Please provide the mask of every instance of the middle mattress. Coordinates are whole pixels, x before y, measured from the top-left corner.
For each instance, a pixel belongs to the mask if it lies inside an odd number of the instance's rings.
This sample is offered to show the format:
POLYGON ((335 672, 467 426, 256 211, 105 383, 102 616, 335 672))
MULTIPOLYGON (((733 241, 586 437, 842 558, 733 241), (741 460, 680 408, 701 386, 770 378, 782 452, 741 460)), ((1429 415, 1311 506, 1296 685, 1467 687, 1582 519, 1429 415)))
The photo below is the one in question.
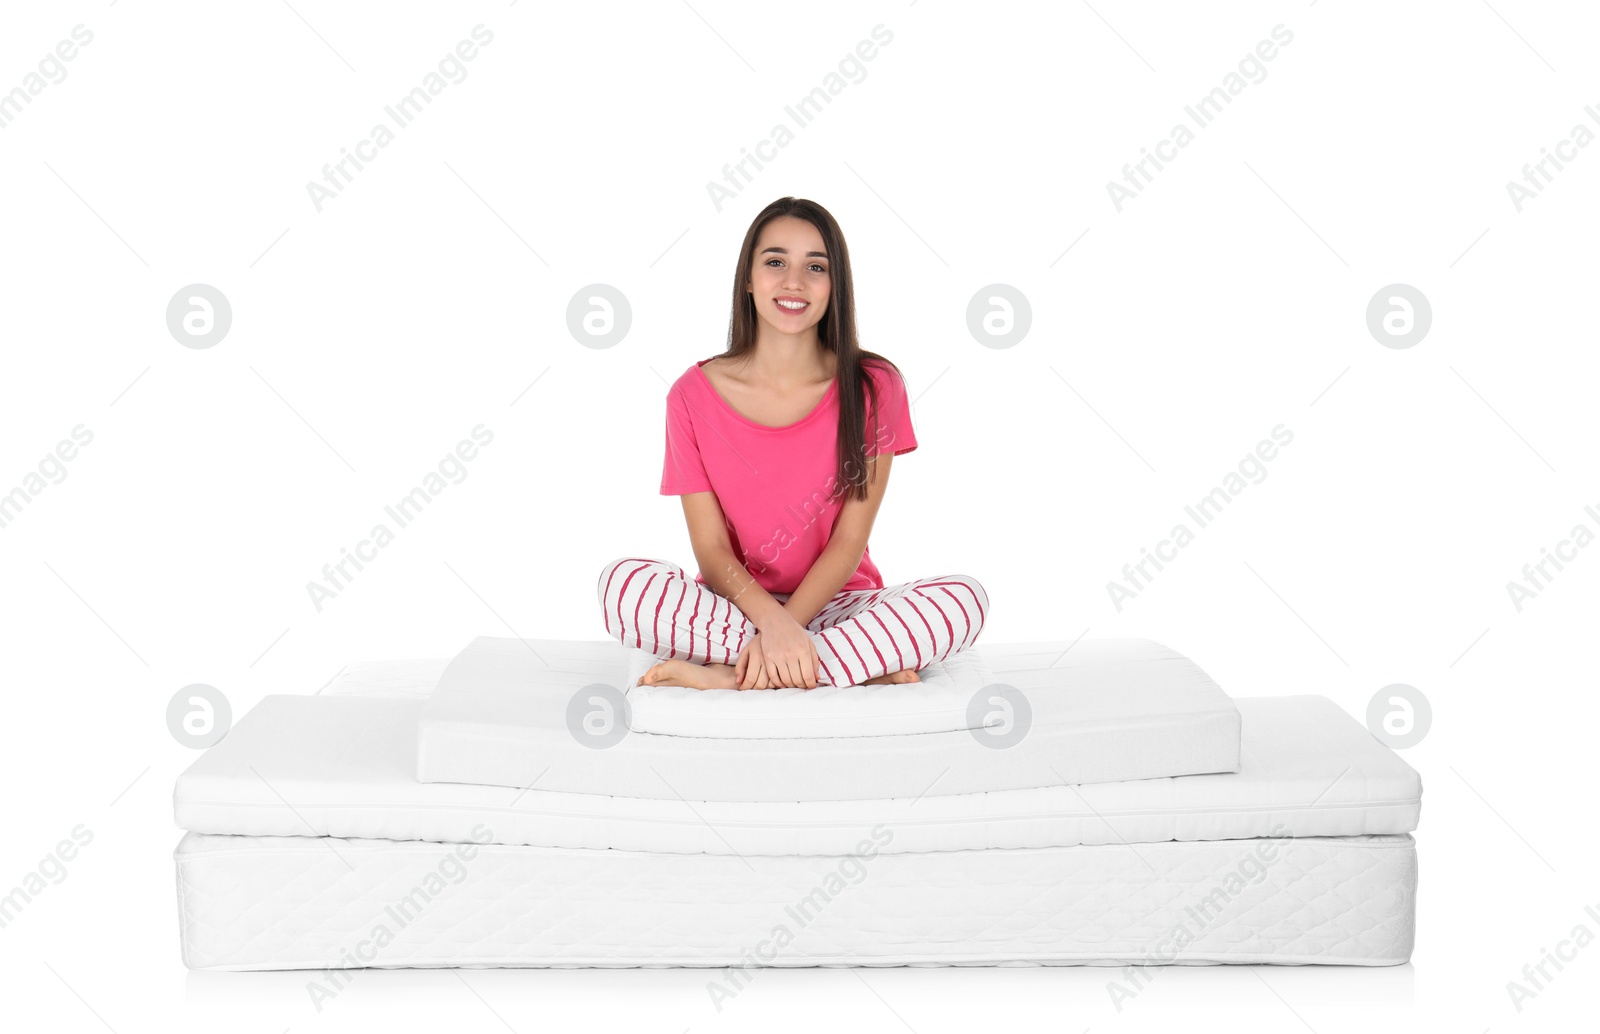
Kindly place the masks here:
POLYGON ((635 686, 641 655, 616 643, 478 637, 451 660, 418 718, 416 775, 423 782, 465 783, 632 797, 710 801, 796 802, 910 798, 1238 771, 1240 714, 1232 701, 1195 662, 1158 643, 1136 638, 970 647, 921 684, 757 693, 635 686))

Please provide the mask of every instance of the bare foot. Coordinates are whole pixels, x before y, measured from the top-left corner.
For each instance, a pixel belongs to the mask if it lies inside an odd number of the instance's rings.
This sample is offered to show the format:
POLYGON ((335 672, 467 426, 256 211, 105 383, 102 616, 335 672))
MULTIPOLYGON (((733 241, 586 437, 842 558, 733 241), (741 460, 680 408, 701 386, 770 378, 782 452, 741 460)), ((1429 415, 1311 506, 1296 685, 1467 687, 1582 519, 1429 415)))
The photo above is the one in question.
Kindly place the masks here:
POLYGON ((913 683, 920 682, 920 678, 916 669, 906 669, 869 679, 863 684, 880 685, 913 683))
POLYGON ((677 686, 700 689, 725 688, 737 688, 736 672, 734 666, 725 664, 704 665, 684 660, 665 660, 649 668, 638 680, 638 685, 662 686, 677 686))

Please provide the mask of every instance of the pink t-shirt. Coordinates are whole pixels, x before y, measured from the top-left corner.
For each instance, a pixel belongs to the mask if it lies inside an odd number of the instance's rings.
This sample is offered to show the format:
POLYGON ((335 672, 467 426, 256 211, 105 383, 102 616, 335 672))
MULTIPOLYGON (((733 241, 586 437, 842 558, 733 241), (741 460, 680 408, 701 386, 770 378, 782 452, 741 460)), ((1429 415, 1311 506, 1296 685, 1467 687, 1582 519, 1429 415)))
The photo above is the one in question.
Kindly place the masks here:
MULTIPOLYGON (((837 485, 837 437, 839 413, 836 382, 830 385, 822 401, 805 418, 783 427, 768 427, 747 419, 726 402, 700 368, 708 359, 690 366, 670 388, 667 399, 665 464, 660 493, 669 496, 713 490, 727 520, 732 547, 759 585, 771 592, 793 593, 825 548, 844 502, 843 495, 829 499, 837 485)), ((904 380, 892 369, 868 360, 863 367, 875 384, 881 410, 876 441, 873 437, 873 395, 864 391, 867 455, 908 453, 917 447, 904 380)), ((878 589, 885 584, 867 549, 860 564, 843 589, 878 589)), ((704 573, 697 573, 695 581, 705 583, 704 573)))

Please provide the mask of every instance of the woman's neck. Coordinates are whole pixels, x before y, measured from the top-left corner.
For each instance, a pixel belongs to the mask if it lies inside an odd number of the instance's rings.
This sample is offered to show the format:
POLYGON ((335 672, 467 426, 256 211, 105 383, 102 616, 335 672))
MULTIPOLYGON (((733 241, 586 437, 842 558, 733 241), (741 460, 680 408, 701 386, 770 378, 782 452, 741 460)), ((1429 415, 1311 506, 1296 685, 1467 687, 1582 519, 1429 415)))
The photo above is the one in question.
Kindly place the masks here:
POLYGON ((816 334, 812 332, 809 336, 772 334, 759 336, 755 346, 746 356, 745 369, 750 377, 765 383, 780 386, 791 386, 816 383, 821 380, 832 380, 836 369, 836 357, 833 353, 823 348, 816 334))

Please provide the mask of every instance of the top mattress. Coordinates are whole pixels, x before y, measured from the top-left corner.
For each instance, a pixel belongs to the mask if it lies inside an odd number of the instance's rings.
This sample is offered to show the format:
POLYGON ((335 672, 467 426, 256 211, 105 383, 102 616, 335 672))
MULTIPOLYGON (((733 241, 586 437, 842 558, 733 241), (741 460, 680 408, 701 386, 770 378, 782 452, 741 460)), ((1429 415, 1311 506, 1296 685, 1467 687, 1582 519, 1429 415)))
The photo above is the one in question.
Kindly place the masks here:
POLYGON ((1422 792, 1418 774, 1332 701, 1314 696, 1240 699, 1243 735, 1241 770, 1233 773, 898 799, 764 803, 651 799, 415 781, 413 773, 416 723, 422 704, 403 671, 361 672, 352 684, 330 686, 326 696, 268 696, 179 777, 174 796, 177 824, 198 833, 500 843, 551 847, 729 855, 847 854, 878 825, 892 829, 891 853, 1127 844, 1165 841, 1390 834, 1415 830, 1422 792), (413 698, 372 696, 381 691, 410 693, 413 698))
MULTIPOLYGON (((919 682, 905 684, 796 687, 747 692, 731 689, 699 690, 683 686, 638 686, 639 677, 659 661, 653 654, 624 646, 622 689, 627 699, 626 722, 630 731, 682 736, 781 739, 900 735, 993 728, 1003 725, 1007 717, 1001 708, 970 706, 981 689, 999 683, 983 650, 969 649, 919 669, 919 682)), ((1141 654, 1148 661, 1182 659, 1164 648, 1144 640, 1119 641, 1121 659, 1130 660, 1141 654)), ((1105 641, 1091 641, 1088 652, 1102 650, 1105 641)), ((506 644, 519 644, 519 640, 489 640, 506 644)), ((1058 646, 1052 656, 1064 653, 1058 646)), ((1120 671, 1131 673, 1132 665, 1120 671)))
POLYGON ((706 691, 633 685, 642 661, 616 641, 581 642, 480 637, 452 659, 420 711, 416 777, 424 782, 468 783, 640 798, 772 802, 837 801, 932 796, 1238 771, 1240 714, 1228 696, 1193 662, 1163 645, 1137 638, 972 647, 933 673, 927 685, 849 687, 834 691, 706 691))

